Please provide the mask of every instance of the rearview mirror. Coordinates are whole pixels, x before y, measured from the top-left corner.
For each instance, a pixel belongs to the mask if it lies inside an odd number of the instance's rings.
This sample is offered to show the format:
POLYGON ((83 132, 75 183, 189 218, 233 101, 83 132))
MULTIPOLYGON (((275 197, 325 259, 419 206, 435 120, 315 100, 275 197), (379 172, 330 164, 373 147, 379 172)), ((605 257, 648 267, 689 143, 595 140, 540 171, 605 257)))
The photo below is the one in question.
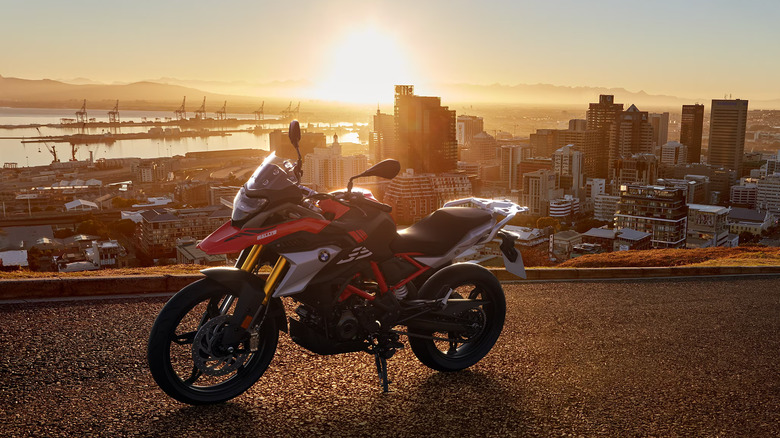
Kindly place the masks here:
POLYGON ((347 191, 350 192, 353 186, 353 180, 357 178, 364 177, 377 176, 386 179, 392 179, 399 173, 401 168, 400 164, 397 160, 387 159, 380 162, 358 175, 351 177, 347 186, 347 191))
POLYGON ((353 178, 375 176, 387 179, 393 179, 400 171, 401 165, 397 160, 387 159, 380 162, 353 178))
POLYGON ((294 120, 290 123, 289 132, 289 138, 292 144, 297 147, 301 137, 300 123, 296 120, 294 120))

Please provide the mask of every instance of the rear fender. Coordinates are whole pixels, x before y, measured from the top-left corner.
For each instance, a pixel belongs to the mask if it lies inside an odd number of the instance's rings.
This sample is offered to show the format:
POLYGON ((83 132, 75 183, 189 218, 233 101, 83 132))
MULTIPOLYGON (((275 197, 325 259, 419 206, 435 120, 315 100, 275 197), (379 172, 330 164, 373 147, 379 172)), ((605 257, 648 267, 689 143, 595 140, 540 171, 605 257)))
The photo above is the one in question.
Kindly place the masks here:
MULTIPOLYGON (((201 271, 206 277, 216 282, 226 289, 233 295, 239 297, 233 317, 234 323, 240 325, 246 317, 253 317, 262 304, 265 297, 264 289, 265 280, 249 272, 231 267, 218 267, 205 269, 201 271)), ((271 298, 266 315, 275 319, 279 328, 287 333, 287 322, 283 304, 279 298, 271 298)))

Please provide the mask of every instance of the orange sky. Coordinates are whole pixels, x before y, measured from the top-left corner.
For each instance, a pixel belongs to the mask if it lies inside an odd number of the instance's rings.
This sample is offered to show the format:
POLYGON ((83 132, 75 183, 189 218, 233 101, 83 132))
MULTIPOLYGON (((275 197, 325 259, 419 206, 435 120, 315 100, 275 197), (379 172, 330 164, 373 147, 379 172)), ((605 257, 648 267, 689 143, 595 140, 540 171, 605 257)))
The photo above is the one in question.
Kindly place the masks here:
POLYGON ((414 83, 421 89, 435 89, 435 84, 454 83, 492 84, 545 83, 570 86, 622 87, 629 90, 686 97, 722 97, 724 93, 748 99, 780 99, 780 81, 775 80, 780 67, 780 27, 773 22, 780 14, 780 2, 668 1, 645 2, 523 1, 315 1, 287 2, 227 1, 107 2, 78 0, 63 2, 33 0, 5 5, 0 20, 0 38, 4 43, 0 75, 28 78, 89 79, 111 83, 168 77, 190 79, 262 83, 277 80, 307 80, 309 97, 373 102, 390 99, 393 83, 414 83))

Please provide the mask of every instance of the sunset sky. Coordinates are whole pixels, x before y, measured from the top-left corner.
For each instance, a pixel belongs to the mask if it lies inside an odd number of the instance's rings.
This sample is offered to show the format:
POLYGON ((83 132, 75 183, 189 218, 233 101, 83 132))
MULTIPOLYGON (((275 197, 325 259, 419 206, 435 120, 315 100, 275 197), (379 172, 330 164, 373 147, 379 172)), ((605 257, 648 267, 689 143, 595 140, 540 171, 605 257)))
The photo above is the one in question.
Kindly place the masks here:
POLYGON ((393 83, 413 83, 422 88, 440 83, 504 84, 508 85, 544 83, 571 86, 621 87, 634 91, 690 97, 721 97, 725 93, 748 99, 780 99, 779 1, 538 1, 294 1, 92 1, 4 1, 0 23, 1 52, 0 75, 33 79, 59 79, 86 78, 106 82, 127 82, 164 77, 204 80, 262 82, 293 80, 307 80, 313 98, 345 97, 375 100, 391 92, 393 83))

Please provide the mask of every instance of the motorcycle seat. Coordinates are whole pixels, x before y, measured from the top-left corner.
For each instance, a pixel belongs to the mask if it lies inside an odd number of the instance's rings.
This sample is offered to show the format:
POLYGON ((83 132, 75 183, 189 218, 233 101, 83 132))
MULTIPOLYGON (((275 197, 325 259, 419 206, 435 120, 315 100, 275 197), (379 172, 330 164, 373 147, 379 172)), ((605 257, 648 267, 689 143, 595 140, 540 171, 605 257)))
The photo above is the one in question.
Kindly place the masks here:
POLYGON ((413 225, 399 232, 390 245, 391 249, 394 253, 405 253, 416 252, 428 255, 444 255, 470 231, 475 228, 487 224, 493 220, 492 214, 488 211, 476 208, 456 207, 445 207, 437 210, 413 225))

